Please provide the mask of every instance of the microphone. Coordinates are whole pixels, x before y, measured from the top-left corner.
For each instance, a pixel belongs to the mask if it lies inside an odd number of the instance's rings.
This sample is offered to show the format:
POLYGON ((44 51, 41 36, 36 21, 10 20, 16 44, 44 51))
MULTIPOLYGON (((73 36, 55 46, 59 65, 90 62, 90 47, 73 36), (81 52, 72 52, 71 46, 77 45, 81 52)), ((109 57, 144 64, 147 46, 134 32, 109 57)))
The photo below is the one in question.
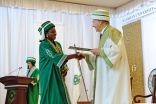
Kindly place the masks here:
POLYGON ((19 70, 23 67, 19 67, 19 68, 13 71, 6 75, 7 76, 18 70, 19 70))
POLYGON ((22 68, 23 67, 19 67, 19 70, 17 76, 18 76, 20 71, 22 68))

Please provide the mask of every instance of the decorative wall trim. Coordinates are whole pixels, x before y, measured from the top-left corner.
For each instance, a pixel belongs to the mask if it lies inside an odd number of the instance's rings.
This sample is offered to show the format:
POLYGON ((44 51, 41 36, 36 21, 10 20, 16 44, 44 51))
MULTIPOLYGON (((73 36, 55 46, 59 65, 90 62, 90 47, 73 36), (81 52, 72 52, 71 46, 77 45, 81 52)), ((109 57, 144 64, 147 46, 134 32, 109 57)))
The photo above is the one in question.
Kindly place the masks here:
POLYGON ((122 20, 123 24, 127 22, 129 22, 142 17, 146 15, 150 14, 154 12, 156 12, 156 5, 152 5, 154 6, 151 6, 136 12, 128 15, 124 17, 123 18, 122 20))

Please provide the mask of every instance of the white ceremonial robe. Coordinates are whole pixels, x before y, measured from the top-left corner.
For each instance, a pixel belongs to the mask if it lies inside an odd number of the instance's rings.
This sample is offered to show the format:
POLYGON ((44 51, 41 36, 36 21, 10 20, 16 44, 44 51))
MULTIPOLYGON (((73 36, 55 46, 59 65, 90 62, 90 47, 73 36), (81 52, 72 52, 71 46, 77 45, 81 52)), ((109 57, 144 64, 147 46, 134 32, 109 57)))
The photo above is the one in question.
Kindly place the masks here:
MULTIPOLYGON (((109 36, 107 38, 104 44, 100 49, 100 52, 101 56, 96 56, 92 54, 86 54, 87 58, 86 57, 86 61, 90 69, 95 71, 94 80, 93 104, 132 104, 131 88, 130 79, 130 72, 127 57, 123 39, 123 37, 122 36, 116 45, 109 36), (110 62, 110 63, 105 61, 109 60, 110 62), (104 58, 104 54, 106 58, 105 60, 104 58), (105 54, 102 53, 104 52, 105 54)), ((105 35, 105 33, 102 34, 105 35)))

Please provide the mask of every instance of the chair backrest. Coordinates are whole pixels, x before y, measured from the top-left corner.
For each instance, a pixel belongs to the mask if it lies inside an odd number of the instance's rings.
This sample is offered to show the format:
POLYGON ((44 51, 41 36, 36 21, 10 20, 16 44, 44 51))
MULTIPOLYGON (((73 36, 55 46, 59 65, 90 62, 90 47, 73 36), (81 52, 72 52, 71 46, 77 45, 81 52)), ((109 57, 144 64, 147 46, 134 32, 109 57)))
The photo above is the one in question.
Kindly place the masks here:
POLYGON ((152 103, 156 103, 156 75, 153 75, 153 88, 152 99, 152 103))
POLYGON ((138 95, 134 96, 133 100, 135 104, 136 103, 141 103, 139 102, 141 101, 136 99, 140 97, 141 98, 147 98, 152 96, 152 100, 151 103, 156 103, 156 74, 154 75, 153 76, 153 93, 148 95, 138 95))

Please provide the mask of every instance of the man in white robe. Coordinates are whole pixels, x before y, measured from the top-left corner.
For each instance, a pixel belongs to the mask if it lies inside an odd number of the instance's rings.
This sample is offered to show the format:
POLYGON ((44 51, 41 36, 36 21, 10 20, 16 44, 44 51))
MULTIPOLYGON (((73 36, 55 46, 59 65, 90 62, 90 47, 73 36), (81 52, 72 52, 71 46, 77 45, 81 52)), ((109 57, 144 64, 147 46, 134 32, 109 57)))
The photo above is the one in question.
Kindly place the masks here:
POLYGON ((132 104, 131 90, 130 79, 130 74, 128 62, 123 38, 121 32, 115 28, 111 26, 110 27, 109 20, 110 22, 109 12, 105 10, 95 10, 93 14, 92 13, 93 25, 97 32, 101 32, 102 35, 100 39, 98 48, 91 50, 92 54, 90 54, 78 53, 84 56, 90 70, 94 70, 94 85, 93 98, 92 103, 95 104, 132 104))

